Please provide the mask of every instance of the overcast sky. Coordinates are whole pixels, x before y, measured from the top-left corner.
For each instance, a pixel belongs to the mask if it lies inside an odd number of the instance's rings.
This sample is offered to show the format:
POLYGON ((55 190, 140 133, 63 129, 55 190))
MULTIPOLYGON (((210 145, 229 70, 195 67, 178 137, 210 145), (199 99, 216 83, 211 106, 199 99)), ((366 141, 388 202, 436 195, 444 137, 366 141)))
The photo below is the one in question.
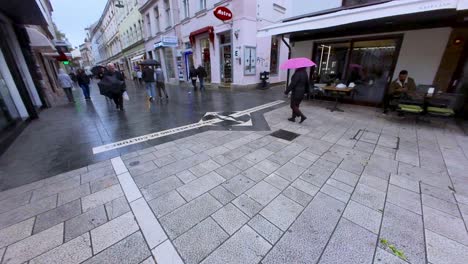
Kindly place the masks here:
POLYGON ((51 0, 52 5, 54 10, 52 14, 54 21, 59 29, 66 34, 67 37, 73 47, 78 46, 83 43, 86 36, 85 28, 98 20, 106 4, 107 0, 51 0))

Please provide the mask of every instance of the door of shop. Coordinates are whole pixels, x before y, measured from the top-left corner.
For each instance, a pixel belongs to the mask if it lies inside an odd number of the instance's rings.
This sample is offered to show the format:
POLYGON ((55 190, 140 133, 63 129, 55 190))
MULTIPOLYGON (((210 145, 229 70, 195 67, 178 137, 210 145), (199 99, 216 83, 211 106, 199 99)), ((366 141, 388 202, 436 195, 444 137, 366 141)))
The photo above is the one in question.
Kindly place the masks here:
POLYGON ((231 35, 230 31, 219 35, 220 41, 220 56, 221 82, 224 83, 229 84, 233 82, 232 63, 232 50, 231 35))

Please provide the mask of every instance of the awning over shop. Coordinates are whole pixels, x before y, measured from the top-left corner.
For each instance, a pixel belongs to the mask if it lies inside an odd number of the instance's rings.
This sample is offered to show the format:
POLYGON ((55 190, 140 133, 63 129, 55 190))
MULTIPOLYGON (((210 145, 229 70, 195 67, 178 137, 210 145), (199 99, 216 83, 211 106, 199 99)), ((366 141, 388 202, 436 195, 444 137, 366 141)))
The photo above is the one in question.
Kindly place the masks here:
POLYGON ((195 46, 195 38, 196 36, 202 34, 207 33, 209 34, 209 38, 213 45, 214 45, 214 30, 213 26, 208 26, 192 32, 191 32, 189 37, 191 45, 194 46, 195 46))
POLYGON ((26 30, 28 34, 30 41, 30 46, 34 48, 38 48, 43 49, 46 51, 50 51, 52 52, 56 50, 52 42, 45 35, 35 28, 31 27, 26 27, 26 30))
POLYGON ((131 59, 131 63, 132 62, 138 61, 143 59, 144 55, 145 54, 141 54, 141 55, 136 56, 131 59))
POLYGON ((279 35, 297 32, 303 32, 323 29, 362 22, 399 16, 414 15, 428 12, 446 10, 461 11, 468 8, 468 0, 430 0, 426 1, 416 0, 406 0, 404 1, 391 1, 380 4, 371 5, 357 8, 347 9, 341 9, 337 11, 320 15, 312 15, 308 17, 299 18, 295 20, 285 22, 272 25, 259 30, 257 37, 265 37, 275 35, 279 35))

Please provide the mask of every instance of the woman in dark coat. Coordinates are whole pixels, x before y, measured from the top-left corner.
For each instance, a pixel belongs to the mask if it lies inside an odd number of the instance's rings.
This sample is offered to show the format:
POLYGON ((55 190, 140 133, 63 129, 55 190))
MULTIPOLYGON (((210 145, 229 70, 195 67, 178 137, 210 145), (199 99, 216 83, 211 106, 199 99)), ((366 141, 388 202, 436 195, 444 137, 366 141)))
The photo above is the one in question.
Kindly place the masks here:
POLYGON ((305 68, 298 68, 292 77, 291 82, 289 86, 285 92, 286 95, 291 92, 291 101, 292 117, 287 120, 292 121, 290 122, 295 122, 296 117, 301 117, 300 124, 306 120, 306 116, 301 112, 299 108, 300 104, 303 99, 305 94, 309 94, 309 79, 305 68))
POLYGON ((190 69, 189 74, 189 78, 191 79, 194 90, 195 91, 197 90, 196 81, 197 81, 198 73, 194 66, 191 66, 190 69))

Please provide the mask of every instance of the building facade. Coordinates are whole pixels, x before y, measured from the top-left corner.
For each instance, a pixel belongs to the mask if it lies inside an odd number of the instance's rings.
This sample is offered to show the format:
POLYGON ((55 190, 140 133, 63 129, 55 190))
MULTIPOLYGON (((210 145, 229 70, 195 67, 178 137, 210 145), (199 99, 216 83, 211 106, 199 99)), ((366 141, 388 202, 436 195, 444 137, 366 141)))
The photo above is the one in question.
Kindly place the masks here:
POLYGON ((137 9, 141 5, 140 0, 127 0, 117 1, 109 0, 106 5, 98 22, 88 28, 93 59, 93 65, 104 65, 108 63, 114 63, 118 68, 126 74, 130 75, 137 63, 144 58, 145 51, 144 46, 142 29, 143 25, 141 14, 137 9))
POLYGON ((353 100, 355 103, 376 106, 381 104, 391 81, 396 79, 400 71, 407 70, 410 77, 414 78, 419 89, 433 87, 438 91, 453 97, 453 107, 460 107, 464 99, 457 96, 466 92, 460 90, 463 85, 458 81, 463 79, 462 70, 467 60, 468 44, 468 23, 465 15, 468 8, 468 0, 416 0, 394 1, 368 0, 366 1, 347 0, 343 1, 323 1, 321 9, 318 3, 309 14, 307 9, 293 8, 289 18, 279 23, 259 29, 258 37, 283 36, 290 38, 292 57, 306 57, 312 59, 317 65, 310 74, 316 86, 320 87, 332 82, 340 82, 347 85, 352 82, 357 83, 353 100))
POLYGON ((1 0, 0 5, 0 58, 0 153, 2 153, 19 133, 18 129, 23 128, 26 120, 38 118, 38 108, 50 107, 55 87, 55 73, 56 61, 48 55, 56 56, 57 54, 53 41, 55 34, 51 18, 52 8, 48 0, 7 1, 1 0))
POLYGON ((279 70, 279 63, 287 59, 288 51, 284 42, 279 37, 257 37, 257 29, 270 25, 286 17, 291 1, 281 0, 226 0, 222 1, 212 0, 147 0, 140 8, 143 18, 143 25, 145 36, 145 47, 148 57, 159 60, 166 75, 166 81, 172 83, 184 82, 188 81, 189 70, 191 66, 197 67, 201 65, 207 70, 208 75, 207 80, 212 86, 231 87, 254 87, 260 82, 259 77, 260 73, 265 71, 270 72, 270 83, 278 83, 286 80, 286 73, 279 70), (225 21, 218 20, 213 13, 216 8, 222 6, 228 8, 233 14, 232 19, 225 21))
POLYGON ((84 68, 86 67, 90 67, 94 65, 93 55, 92 50, 91 43, 85 39, 85 42, 79 46, 79 50, 81 55, 81 61, 80 66, 84 68))
POLYGON ((124 8, 119 9, 117 13, 119 17, 118 29, 120 36, 122 49, 121 52, 121 57, 119 63, 129 77, 133 72, 138 65, 138 62, 144 59, 145 51, 143 37, 143 23, 141 14, 138 9, 140 5, 140 0, 130 0, 128 1, 123 1, 124 8))

